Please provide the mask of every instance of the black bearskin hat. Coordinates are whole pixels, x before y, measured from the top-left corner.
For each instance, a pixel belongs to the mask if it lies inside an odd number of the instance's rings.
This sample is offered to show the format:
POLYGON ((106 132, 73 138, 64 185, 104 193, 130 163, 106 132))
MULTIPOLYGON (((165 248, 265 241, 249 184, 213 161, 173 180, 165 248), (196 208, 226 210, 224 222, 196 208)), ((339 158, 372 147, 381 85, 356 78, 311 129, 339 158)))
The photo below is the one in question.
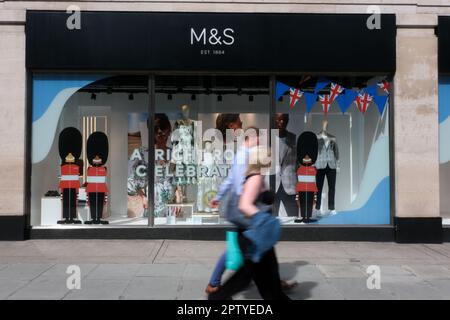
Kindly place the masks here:
POLYGON ((318 154, 318 142, 317 137, 315 133, 308 131, 304 131, 299 137, 297 141, 297 160, 298 164, 302 164, 302 159, 308 154, 312 161, 311 164, 313 164, 316 162, 318 154))
POLYGON ((102 165, 106 164, 108 156, 109 147, 107 135, 102 132, 97 131, 92 133, 89 137, 87 141, 87 154, 88 160, 91 165, 94 165, 93 160, 98 155, 102 160, 102 165))
POLYGON ((77 128, 72 127, 68 127, 64 129, 60 132, 58 144, 59 146, 59 154, 61 159, 64 164, 66 156, 70 153, 74 156, 76 162, 80 158, 82 149, 82 136, 80 132, 77 128))

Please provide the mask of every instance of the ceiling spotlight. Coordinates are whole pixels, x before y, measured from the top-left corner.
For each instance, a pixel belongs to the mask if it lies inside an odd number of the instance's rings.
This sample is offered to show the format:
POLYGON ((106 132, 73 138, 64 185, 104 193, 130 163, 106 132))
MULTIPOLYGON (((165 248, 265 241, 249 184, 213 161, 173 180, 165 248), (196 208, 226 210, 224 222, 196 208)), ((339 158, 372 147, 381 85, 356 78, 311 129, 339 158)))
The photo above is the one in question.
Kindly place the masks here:
POLYGON ((217 101, 221 102, 222 100, 222 95, 219 94, 217 97, 217 101))
POLYGON ((196 95, 194 94, 191 95, 191 100, 194 100, 192 101, 196 100, 196 95))
POLYGON ((168 100, 172 100, 172 94, 168 94, 167 97, 168 100))
POLYGON ((254 98, 253 95, 249 95, 249 102, 253 102, 254 98))
POLYGON ((93 93, 91 95, 91 100, 96 100, 96 95, 97 94, 93 93))
POLYGON ((133 94, 129 94, 128 99, 130 100, 134 100, 134 95, 133 94))

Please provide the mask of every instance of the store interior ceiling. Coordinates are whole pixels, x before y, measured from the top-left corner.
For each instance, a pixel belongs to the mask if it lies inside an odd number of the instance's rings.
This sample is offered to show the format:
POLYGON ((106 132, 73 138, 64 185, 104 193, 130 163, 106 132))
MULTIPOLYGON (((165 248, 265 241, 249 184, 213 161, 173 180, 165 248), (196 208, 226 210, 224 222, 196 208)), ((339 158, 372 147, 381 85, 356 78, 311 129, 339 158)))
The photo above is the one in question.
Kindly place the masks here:
MULTIPOLYGON (((163 75, 161 76, 156 76, 155 87, 156 93, 170 94, 170 95, 183 93, 188 94, 219 94, 256 95, 260 94, 269 95, 269 76, 215 76, 163 75)), ((126 93, 130 94, 143 93, 148 93, 148 77, 144 75, 120 75, 106 78, 95 82, 81 89, 80 92, 99 93, 126 93)), ((276 79, 290 86, 304 90, 313 92, 318 78, 315 76, 281 76, 276 79)), ((351 77, 347 76, 335 76, 326 78, 348 88, 355 88, 366 86, 371 77, 365 76, 355 76, 351 77)), ((326 93, 323 89, 319 94, 326 93)))

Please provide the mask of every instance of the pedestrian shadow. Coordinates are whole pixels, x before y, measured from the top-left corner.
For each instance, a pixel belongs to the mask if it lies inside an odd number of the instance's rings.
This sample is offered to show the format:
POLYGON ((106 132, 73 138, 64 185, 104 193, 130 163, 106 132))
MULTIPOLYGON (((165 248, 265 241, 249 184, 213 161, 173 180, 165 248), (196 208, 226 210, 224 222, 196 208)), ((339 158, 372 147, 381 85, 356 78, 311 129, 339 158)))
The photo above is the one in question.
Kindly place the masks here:
MULTIPOLYGON (((312 297, 311 290, 319 284, 313 281, 305 281, 297 284, 297 286, 285 292, 291 299, 300 300, 308 299, 312 297)), ((282 280, 290 282, 291 280, 296 278, 298 271, 298 269, 304 266, 309 265, 309 263, 305 261, 295 261, 288 263, 279 263, 280 276, 282 280)), ((258 299, 262 299, 256 287, 253 282, 252 282, 246 290, 242 294, 242 299, 249 299, 253 300, 258 299)))

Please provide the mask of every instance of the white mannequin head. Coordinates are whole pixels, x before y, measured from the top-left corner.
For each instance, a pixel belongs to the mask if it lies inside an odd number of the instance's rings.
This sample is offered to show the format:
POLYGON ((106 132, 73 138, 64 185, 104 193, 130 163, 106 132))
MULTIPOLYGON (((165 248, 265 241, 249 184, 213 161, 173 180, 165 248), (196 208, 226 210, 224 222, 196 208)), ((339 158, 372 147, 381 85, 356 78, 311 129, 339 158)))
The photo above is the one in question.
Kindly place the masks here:
POLYGON ((322 127, 322 129, 325 133, 327 130, 328 124, 328 120, 324 119, 326 120, 323 120, 322 127))
POLYGON ((190 109, 189 105, 186 104, 181 106, 181 111, 184 119, 189 119, 190 113, 190 109))
POLYGON ((212 142, 208 140, 209 141, 205 141, 204 144, 204 151, 208 153, 211 153, 213 148, 212 147, 212 142))

